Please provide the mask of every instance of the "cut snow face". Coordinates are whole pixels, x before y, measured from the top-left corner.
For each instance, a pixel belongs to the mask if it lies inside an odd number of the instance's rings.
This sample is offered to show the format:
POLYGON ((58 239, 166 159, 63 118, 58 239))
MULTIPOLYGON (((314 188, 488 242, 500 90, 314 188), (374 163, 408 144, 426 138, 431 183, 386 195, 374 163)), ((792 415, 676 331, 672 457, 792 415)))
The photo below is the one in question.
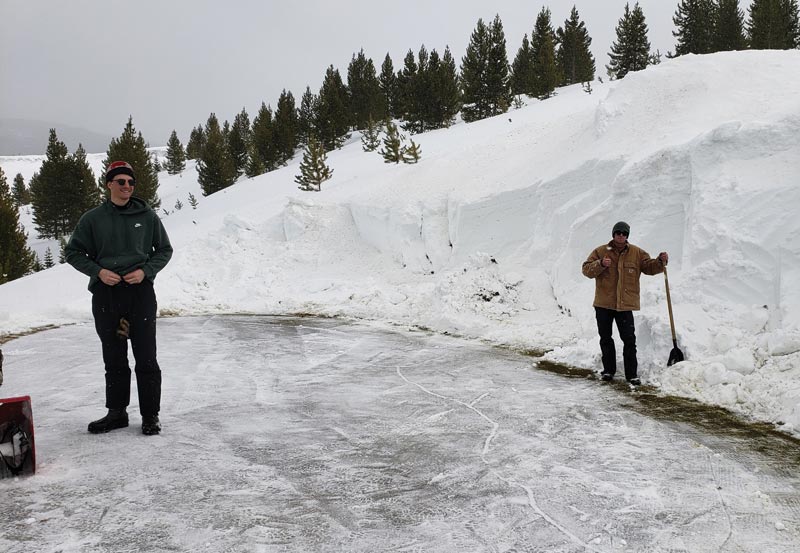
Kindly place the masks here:
MULTIPOLYGON (((298 158, 286 168, 245 180, 208 198, 199 196, 194 167, 175 177, 161 173, 162 189, 182 198, 192 191, 200 202, 196 210, 186 207, 163 218, 176 250, 174 258, 155 283, 163 313, 311 313, 392 321, 528 349, 549 350, 548 360, 599 370, 599 348, 592 304, 594 283, 581 275, 581 264, 592 249, 610 240, 612 224, 622 219, 631 224, 631 241, 654 256, 662 250, 670 253, 670 280, 678 342, 688 361, 666 368, 672 345, 662 276, 642 278, 641 309, 636 318, 641 377, 665 391, 691 397, 800 432, 800 221, 796 216, 800 202, 800 51, 751 51, 676 58, 610 83, 594 83, 591 96, 577 86, 560 89, 557 96, 498 117, 414 136, 425 152, 416 165, 389 165, 377 154, 363 152, 356 139, 327 158, 335 173, 319 194, 297 191, 298 158)), ((0 332, 11 332, 36 326, 90 320, 85 278, 67 266, 56 268, 0 286, 0 332)))

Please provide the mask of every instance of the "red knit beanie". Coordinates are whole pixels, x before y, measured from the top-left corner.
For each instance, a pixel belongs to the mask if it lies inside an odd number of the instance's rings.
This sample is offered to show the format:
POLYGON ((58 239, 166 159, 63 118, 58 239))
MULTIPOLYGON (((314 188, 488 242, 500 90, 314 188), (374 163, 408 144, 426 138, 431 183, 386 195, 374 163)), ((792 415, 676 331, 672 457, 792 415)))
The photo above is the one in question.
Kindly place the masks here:
POLYGON ((115 161, 108 165, 106 172, 105 179, 106 182, 111 182, 117 175, 127 175, 135 180, 135 177, 132 166, 128 163, 124 161, 115 161))

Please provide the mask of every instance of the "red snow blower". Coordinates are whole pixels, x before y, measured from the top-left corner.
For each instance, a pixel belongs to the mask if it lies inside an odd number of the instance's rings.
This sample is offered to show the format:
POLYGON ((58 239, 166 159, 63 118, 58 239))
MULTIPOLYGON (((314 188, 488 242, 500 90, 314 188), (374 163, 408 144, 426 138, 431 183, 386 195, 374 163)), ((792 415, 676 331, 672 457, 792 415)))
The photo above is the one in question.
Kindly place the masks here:
POLYGON ((0 398, 0 479, 35 473, 35 450, 33 421, 30 396, 9 398, 0 398))

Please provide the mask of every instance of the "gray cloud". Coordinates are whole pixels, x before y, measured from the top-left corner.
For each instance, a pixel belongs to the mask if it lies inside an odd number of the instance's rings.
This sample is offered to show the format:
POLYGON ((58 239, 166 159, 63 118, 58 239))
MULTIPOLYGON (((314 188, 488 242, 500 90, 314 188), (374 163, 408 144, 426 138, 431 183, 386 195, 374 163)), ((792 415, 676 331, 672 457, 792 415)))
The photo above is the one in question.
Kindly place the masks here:
MULTIPOLYGON (((525 1, 482 2, 477 0, 438 2, 411 0, 401 3, 349 0, 304 0, 298 3, 246 0, 226 2, 182 0, 128 2, 117 0, 72 0, 68 2, 46 2, 42 0, 1 0, 4 9, 0 22, 0 117, 44 120, 82 127, 118 136, 130 114, 150 145, 163 145, 174 127, 185 142, 191 128, 205 121, 210 111, 229 121, 244 106, 252 117, 262 101, 274 106, 283 87, 292 91, 298 100, 308 84, 317 93, 326 67, 332 63, 345 77, 351 56, 362 47, 378 68, 388 51, 397 70, 408 48, 417 51, 422 43, 441 52, 447 44, 459 62, 478 18, 488 21, 498 12, 505 28, 509 56, 512 60, 525 32, 530 34, 541 5, 525 1)), ((603 75, 615 28, 626 1, 556 0, 548 2, 555 26, 561 25, 575 3, 592 37, 599 75, 603 75)), ((664 53, 674 47, 672 16, 678 1, 641 0, 653 47, 664 53)))

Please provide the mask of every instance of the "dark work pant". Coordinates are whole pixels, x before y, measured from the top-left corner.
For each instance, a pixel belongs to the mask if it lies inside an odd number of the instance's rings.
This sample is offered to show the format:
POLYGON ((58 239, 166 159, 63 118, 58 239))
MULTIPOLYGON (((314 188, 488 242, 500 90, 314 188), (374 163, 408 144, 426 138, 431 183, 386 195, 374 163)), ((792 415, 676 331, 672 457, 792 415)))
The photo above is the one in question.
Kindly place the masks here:
POLYGON ((156 316, 157 306, 152 281, 144 280, 140 285, 129 285, 123 282, 113 287, 99 282, 93 287, 92 308, 97 333, 101 341, 105 367, 106 407, 110 409, 126 408, 130 402, 130 389, 131 371, 128 363, 127 338, 119 335, 120 319, 125 318, 129 324, 129 336, 134 357, 140 410, 142 416, 156 415, 160 412, 161 372, 156 357, 156 316))
POLYGON ((633 311, 618 311, 599 307, 595 307, 597 324, 599 333, 603 368, 603 373, 616 374, 616 354, 615 345, 612 335, 612 323, 616 321, 618 332, 624 345, 623 354, 625 377, 629 380, 637 377, 638 365, 636 353, 636 341, 633 311))

